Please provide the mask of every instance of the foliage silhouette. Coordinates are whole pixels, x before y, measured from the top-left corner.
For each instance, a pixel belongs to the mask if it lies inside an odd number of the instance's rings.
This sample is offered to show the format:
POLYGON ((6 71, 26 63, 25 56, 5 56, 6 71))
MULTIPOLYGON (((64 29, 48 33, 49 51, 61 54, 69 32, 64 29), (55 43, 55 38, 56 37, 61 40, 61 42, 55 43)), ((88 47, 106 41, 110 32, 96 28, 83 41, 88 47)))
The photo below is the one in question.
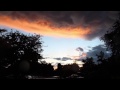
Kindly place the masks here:
POLYGON ((111 29, 112 30, 107 31, 107 32, 102 38, 101 36, 101 41, 102 39, 105 43, 107 48, 107 50, 112 52, 110 57, 106 59, 104 57, 104 53, 102 51, 98 54, 100 55, 96 55, 98 59, 97 62, 98 60, 98 64, 94 64, 92 61, 87 58, 84 60, 83 60, 85 63, 81 69, 81 72, 85 79, 86 78, 93 78, 100 79, 100 78, 104 79, 102 78, 107 79, 120 79, 120 74, 119 69, 120 71, 119 67, 120 69, 120 40, 119 42, 120 36, 119 38, 120 34, 120 14, 119 12, 119 16, 115 23, 113 25, 111 29))
POLYGON ((120 40, 119 42, 120 38, 120 12, 119 15, 117 19, 113 25, 111 29, 112 30, 107 31, 107 32, 102 38, 101 36, 101 41, 102 39, 105 43, 108 49, 110 49, 112 51, 112 55, 116 55, 116 56, 120 55, 120 40))
POLYGON ((38 59, 42 59, 41 51, 42 53, 43 49, 42 51, 42 45, 41 36, 39 35, 33 34, 35 35, 26 35, 22 33, 21 33, 18 31, 13 31, 7 32, 7 30, 1 29, 0 30, 0 44, 1 42, 0 49, 0 74, 1 76, 5 76, 11 74, 15 75, 16 77, 20 75, 28 73, 30 71, 31 67, 32 64, 30 63, 38 63, 38 59))
POLYGON ((55 71, 55 75, 61 76, 59 77, 61 78, 65 78, 73 74, 77 74, 78 71, 79 73, 79 69, 80 69, 78 65, 79 64, 74 63, 72 64, 62 65, 59 63, 58 62, 58 67, 55 71))
POLYGON ((98 54, 96 54, 97 60, 98 63, 95 63, 92 57, 88 57, 82 61, 84 62, 84 63, 82 68, 79 68, 79 66, 75 63, 66 65, 62 65, 59 63, 58 62, 58 67, 54 72, 53 66, 49 63, 47 63, 43 61, 37 61, 43 58, 41 54, 42 50, 43 52, 42 45, 41 36, 39 35, 33 34, 35 35, 26 35, 17 31, 13 32, 14 31, 6 32, 8 31, 4 29, 0 29, 0 73, 0 78, 6 78, 12 76, 17 79, 25 79, 23 78, 27 75, 40 76, 50 76, 57 75, 61 77, 65 78, 69 76, 78 72, 79 72, 79 69, 80 69, 81 74, 79 74, 85 78, 99 79, 120 79, 120 71, 119 73, 120 67, 120 36, 120 14, 119 12, 119 16, 115 23, 114 23, 112 27, 108 32, 107 30, 106 34, 100 39, 104 41, 108 51, 111 51, 111 56, 106 59, 105 56, 104 52, 102 51, 98 54))
POLYGON ((81 72, 82 74, 80 75, 84 76, 84 78, 92 77, 89 75, 95 71, 94 69, 96 68, 95 65, 96 67, 94 60, 93 62, 93 58, 91 57, 88 57, 85 59, 83 59, 84 64, 82 69, 81 67, 81 72))
POLYGON ((31 74, 31 75, 38 76, 51 76, 55 73, 52 72, 54 71, 53 66, 49 63, 47 63, 42 61, 39 63, 32 63, 31 74))

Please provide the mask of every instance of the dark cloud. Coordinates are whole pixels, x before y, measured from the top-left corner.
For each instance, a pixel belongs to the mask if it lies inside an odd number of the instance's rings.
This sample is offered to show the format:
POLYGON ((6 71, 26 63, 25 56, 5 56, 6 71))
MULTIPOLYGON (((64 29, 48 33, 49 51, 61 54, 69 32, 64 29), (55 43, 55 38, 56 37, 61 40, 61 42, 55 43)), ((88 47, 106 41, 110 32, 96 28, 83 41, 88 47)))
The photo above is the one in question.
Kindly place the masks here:
POLYGON ((97 59, 96 53, 97 54, 99 54, 101 50, 102 52, 103 50, 105 57, 106 58, 110 56, 110 51, 106 51, 106 47, 103 45, 99 45, 91 48, 93 49, 91 51, 90 49, 87 53, 87 57, 93 57, 96 61, 97 59))
POLYGON ((62 60, 64 61, 69 60, 73 60, 71 58, 67 57, 63 57, 62 60))
POLYGON ((83 52, 84 51, 83 48, 79 47, 75 49, 78 51, 82 51, 83 52))
POLYGON ((53 59, 60 60, 61 60, 61 58, 55 58, 53 59))
POLYGON ((73 60, 71 58, 67 57, 64 57, 60 58, 55 58, 53 59, 65 61, 68 60, 73 60))
POLYGON ((37 20, 39 24, 39 20, 46 20, 52 23, 52 24, 49 26, 54 27, 60 28, 69 26, 73 28, 76 27, 80 26, 84 28, 88 28, 87 27, 91 28, 91 32, 90 33, 85 35, 86 39, 89 39, 90 40, 96 37, 99 37, 105 33, 111 26, 114 22, 114 21, 116 18, 118 12, 116 11, 0 11, 0 15, 5 15, 11 17, 13 19, 23 19, 28 21, 29 22, 37 22, 37 20))

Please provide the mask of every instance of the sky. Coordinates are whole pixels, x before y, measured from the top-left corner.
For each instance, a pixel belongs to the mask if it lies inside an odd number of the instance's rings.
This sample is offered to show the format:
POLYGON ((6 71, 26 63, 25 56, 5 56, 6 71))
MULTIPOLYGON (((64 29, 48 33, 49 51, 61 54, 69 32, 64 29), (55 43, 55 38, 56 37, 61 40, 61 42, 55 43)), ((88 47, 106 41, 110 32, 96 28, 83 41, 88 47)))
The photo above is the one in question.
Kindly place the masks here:
POLYGON ((13 29, 18 30, 26 34, 29 33, 34 33, 39 34, 43 36, 42 39, 44 41, 43 46, 43 50, 42 54, 45 59, 42 59, 49 63, 52 63, 52 65, 57 65, 57 63, 59 63, 64 64, 62 65, 73 63, 76 59, 77 61, 75 62, 81 65, 82 65, 81 59, 83 59, 86 57, 94 57, 95 60, 96 58, 96 53, 99 53, 101 50, 104 51, 106 57, 110 56, 109 55, 109 53, 104 49, 106 49, 104 46, 104 42, 100 41, 100 37, 104 35, 105 34, 107 30, 109 30, 115 21, 118 13, 117 11, 0 11, 0 28, 2 28, 13 29))

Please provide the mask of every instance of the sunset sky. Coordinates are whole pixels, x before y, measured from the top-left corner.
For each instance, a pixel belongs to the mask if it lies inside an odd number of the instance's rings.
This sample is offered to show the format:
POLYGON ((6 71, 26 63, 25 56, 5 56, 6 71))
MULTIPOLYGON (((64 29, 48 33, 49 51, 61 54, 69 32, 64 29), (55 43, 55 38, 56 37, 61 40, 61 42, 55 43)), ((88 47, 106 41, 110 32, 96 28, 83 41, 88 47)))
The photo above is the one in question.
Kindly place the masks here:
POLYGON ((0 11, 0 28, 4 28, 18 30, 26 34, 30 33, 34 33, 38 34, 43 35, 42 40, 44 41, 43 45, 44 47, 43 48, 44 50, 42 54, 45 59, 43 59, 47 62, 52 63, 52 65, 56 65, 57 63, 66 64, 73 63, 74 60, 77 59, 77 63, 80 64, 82 64, 81 59, 86 57, 87 56, 91 57, 92 56, 95 60, 96 58, 96 53, 99 53, 101 50, 104 51, 107 58, 109 55, 110 54, 106 51, 105 51, 104 42, 100 41, 100 37, 105 34, 106 31, 109 30, 112 25, 116 19, 118 12, 116 11, 0 11))

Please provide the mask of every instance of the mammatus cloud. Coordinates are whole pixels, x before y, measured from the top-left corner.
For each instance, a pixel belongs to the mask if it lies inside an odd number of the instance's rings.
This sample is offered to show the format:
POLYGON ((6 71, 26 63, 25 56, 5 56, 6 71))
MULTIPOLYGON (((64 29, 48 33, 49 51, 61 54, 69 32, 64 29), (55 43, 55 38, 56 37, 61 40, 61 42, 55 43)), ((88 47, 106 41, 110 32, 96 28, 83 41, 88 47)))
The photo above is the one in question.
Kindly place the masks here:
POLYGON ((99 45, 91 48, 93 49, 88 51, 90 52, 87 52, 87 57, 93 57, 95 61, 96 59, 97 61, 97 57, 96 54, 99 54, 101 50, 102 51, 104 52, 104 57, 107 58, 110 56, 110 51, 106 51, 106 47, 103 45, 99 45))
POLYGON ((89 40, 100 36, 105 33, 108 29, 113 23, 116 18, 117 14, 117 11, 0 11, 0 25, 8 26, 14 28, 23 30, 27 32, 41 34, 41 35, 58 37, 73 38, 82 38, 89 39, 89 40))

